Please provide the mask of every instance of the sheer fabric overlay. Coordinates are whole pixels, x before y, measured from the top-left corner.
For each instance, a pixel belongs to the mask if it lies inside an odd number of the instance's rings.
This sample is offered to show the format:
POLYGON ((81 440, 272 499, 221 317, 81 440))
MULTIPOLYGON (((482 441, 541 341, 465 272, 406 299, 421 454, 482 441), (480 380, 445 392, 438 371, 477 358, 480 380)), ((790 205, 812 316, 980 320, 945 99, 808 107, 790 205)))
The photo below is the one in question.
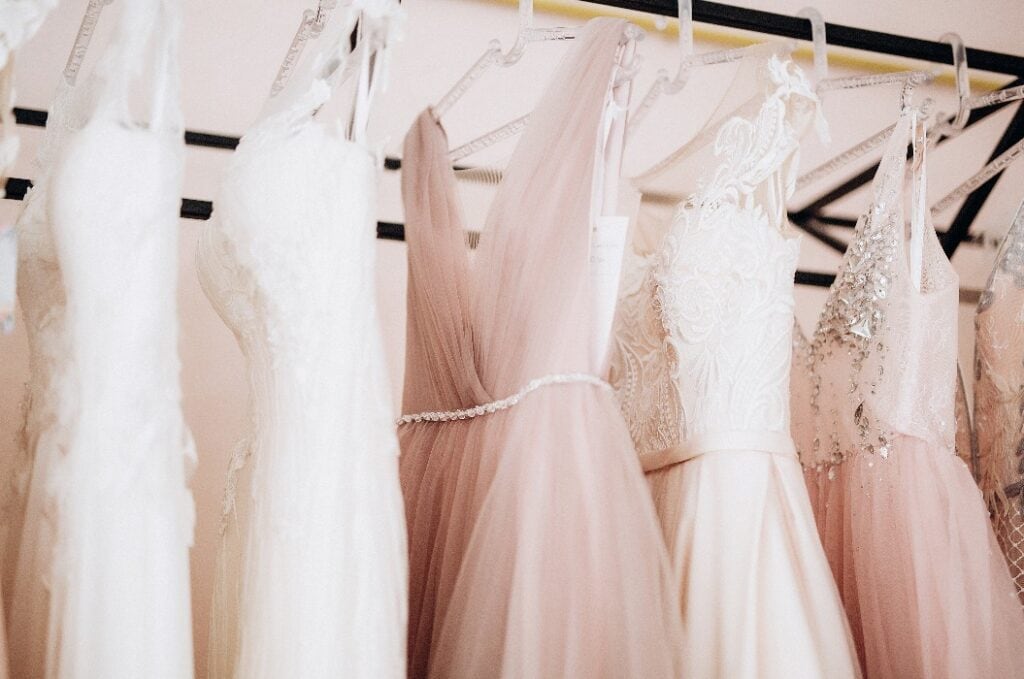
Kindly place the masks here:
MULTIPOLYGON (((676 677, 680 670, 675 586, 631 442, 611 392, 588 383, 550 384, 529 394, 511 408, 483 416, 449 422, 414 422, 400 427, 402 481, 410 539, 410 677, 676 677)), ((408 328, 403 413, 473 408, 513 394, 534 379, 550 374, 595 373, 587 342, 593 337, 588 270, 593 181, 600 129, 627 23, 595 18, 573 42, 532 116, 499 186, 473 260, 469 261, 445 133, 429 110, 421 114, 405 139, 402 175, 409 251, 408 328)))
POLYGON ((19 222, 22 238, 20 285, 31 349, 31 374, 23 441, 26 465, 16 478, 27 490, 23 519, 12 534, 20 536, 10 610, 13 676, 189 677, 192 661, 188 560, 194 510, 184 479, 194 453, 181 413, 178 377, 176 296, 177 214, 183 155, 178 97, 176 47, 179 20, 176 2, 144 1, 119 4, 108 13, 115 29, 92 74, 77 86, 60 84, 39 161, 41 178, 19 222))
POLYGON ((817 112, 817 99, 788 55, 778 54, 741 65, 729 92, 748 98, 737 105, 728 100, 697 137, 635 182, 643 197, 625 268, 615 333, 616 352, 611 375, 650 485, 673 565, 686 632, 678 640, 684 659, 684 676, 727 677, 859 676, 849 631, 819 538, 789 432, 789 381, 793 319, 793 278, 800 242, 785 222, 785 201, 792 192, 800 139, 817 112), (743 441, 723 448, 700 449, 707 438, 743 441), (696 187, 688 198, 679 188, 696 187), (677 195, 674 209, 665 207, 677 195))
POLYGON ((405 676, 406 546, 398 474, 397 445, 375 295, 375 220, 378 159, 365 141, 365 120, 375 86, 383 80, 388 48, 402 15, 396 1, 359 0, 336 9, 321 35, 307 45, 286 86, 270 100, 233 155, 217 200, 217 213, 202 234, 198 252, 200 280, 213 305, 235 335, 247 361, 249 377, 249 431, 232 454, 225 493, 210 635, 209 677, 334 677, 397 678, 405 676), (331 100, 346 74, 354 80, 354 103, 331 100), (349 36, 358 19, 361 28, 355 51, 349 50, 349 36), (352 120, 348 134, 333 105, 352 120))
POLYGON ((988 283, 979 303, 975 320, 976 335, 975 354, 975 427, 979 456, 979 476, 999 543, 1007 559, 1018 595, 1024 605, 1024 206, 1019 210, 1002 245, 988 283))
POLYGON ((802 436, 807 479, 821 534, 847 611, 867 677, 969 677, 1020 676, 1019 651, 1024 640, 1024 619, 969 468, 955 453, 956 344, 958 280, 929 222, 924 199, 924 144, 915 110, 903 110, 874 181, 872 207, 860 219, 814 335, 804 367, 809 373, 813 437, 802 436), (907 166, 905 150, 913 138, 915 153, 909 192, 905 191, 907 166), (910 220, 905 220, 905 203, 911 203, 910 220))

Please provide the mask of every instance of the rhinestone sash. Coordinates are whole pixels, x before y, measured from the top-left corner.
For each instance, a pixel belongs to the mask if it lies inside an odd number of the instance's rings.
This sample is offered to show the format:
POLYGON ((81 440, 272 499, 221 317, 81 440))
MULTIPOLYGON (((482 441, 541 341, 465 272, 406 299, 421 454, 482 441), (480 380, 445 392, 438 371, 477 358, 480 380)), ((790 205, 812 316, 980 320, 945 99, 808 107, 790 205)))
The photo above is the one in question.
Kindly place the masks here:
POLYGON ((508 409, 520 402, 523 397, 536 390, 548 385, 578 383, 588 384, 611 391, 612 387, 605 381, 595 376, 584 373, 562 373, 546 375, 532 380, 515 393, 505 398, 465 409, 448 411, 430 411, 403 415, 396 420, 398 426, 415 422, 443 422, 470 419, 508 409))

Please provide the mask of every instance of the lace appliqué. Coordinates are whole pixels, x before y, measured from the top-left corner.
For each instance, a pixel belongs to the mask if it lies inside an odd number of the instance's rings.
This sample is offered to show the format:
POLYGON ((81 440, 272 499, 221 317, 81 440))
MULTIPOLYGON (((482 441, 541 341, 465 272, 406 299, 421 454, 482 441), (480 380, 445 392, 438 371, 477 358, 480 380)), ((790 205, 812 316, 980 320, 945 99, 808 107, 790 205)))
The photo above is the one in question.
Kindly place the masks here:
POLYGON ((807 117, 801 114, 817 106, 817 99, 793 63, 773 56, 768 69, 765 99, 753 121, 739 116, 725 122, 714 140, 715 166, 698 184, 698 191, 676 207, 671 226, 658 251, 646 258, 635 254, 627 264, 616 332, 617 360, 613 377, 627 422, 641 455, 670 447, 695 434, 718 429, 789 431, 789 375, 793 318, 793 276, 800 242, 783 234, 784 203, 792 188, 786 165, 794 161, 807 117))
POLYGON ((681 442, 680 433, 683 415, 678 392, 674 385, 672 362, 674 357, 663 326, 656 296, 656 284, 652 274, 653 257, 636 254, 632 249, 627 249, 614 334, 615 347, 609 380, 615 387, 618 400, 637 450, 641 456, 675 446, 681 442))

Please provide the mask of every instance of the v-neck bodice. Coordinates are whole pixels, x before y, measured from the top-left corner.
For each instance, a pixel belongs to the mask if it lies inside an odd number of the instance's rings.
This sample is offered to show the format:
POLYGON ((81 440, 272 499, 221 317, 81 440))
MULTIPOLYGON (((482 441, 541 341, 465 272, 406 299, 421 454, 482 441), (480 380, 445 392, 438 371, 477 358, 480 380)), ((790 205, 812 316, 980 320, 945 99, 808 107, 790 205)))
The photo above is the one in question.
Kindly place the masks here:
POLYGON ((553 77, 512 158, 487 213, 481 241, 471 265, 466 251, 463 212, 450 162, 446 132, 428 108, 416 119, 405 141, 403 182, 410 275, 410 331, 404 411, 465 408, 508 395, 531 379, 548 373, 593 372, 586 349, 592 323, 586 302, 593 184, 600 125, 627 22, 600 18, 587 24, 553 77))

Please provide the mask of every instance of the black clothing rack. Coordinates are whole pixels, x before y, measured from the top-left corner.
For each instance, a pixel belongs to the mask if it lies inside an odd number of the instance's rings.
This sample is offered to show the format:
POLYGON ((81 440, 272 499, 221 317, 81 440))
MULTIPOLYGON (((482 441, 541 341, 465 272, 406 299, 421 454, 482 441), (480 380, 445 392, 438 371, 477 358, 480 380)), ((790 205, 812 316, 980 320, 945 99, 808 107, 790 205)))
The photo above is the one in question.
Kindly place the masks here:
MULTIPOLYGON (((953 54, 950 44, 840 25, 826 23, 828 44, 943 64, 953 64, 953 54)), ((702 0, 693 0, 693 21, 794 39, 811 40, 811 25, 807 19, 702 0)), ((870 182, 878 169, 876 164, 842 182, 788 215, 793 223, 833 249, 843 253, 847 243, 829 234, 824 227, 833 226, 853 227, 855 220, 825 214, 823 210, 836 201, 870 182)), ((968 196, 946 231, 940 233, 946 253, 951 256, 962 243, 975 241, 970 231, 971 226, 1001 176, 1001 172, 968 196)), ((1005 87, 1024 85, 1024 57, 967 47, 967 63, 970 68, 1009 76, 1015 79, 1005 87)), ((677 0, 590 0, 593 4, 672 17, 677 13, 677 0)), ((238 137, 186 130, 184 136, 187 145, 234 150, 240 141, 238 137)), ((1024 104, 1019 106, 989 158, 994 158, 1024 137, 1024 104)), ((182 218, 208 220, 213 210, 212 202, 183 198, 180 214, 182 218)), ((47 114, 41 110, 14 108, 16 124, 45 127, 47 114)), ((836 276, 830 273, 797 271, 795 283, 823 287, 830 286, 836 276)), ((377 222, 377 239, 404 240, 404 224, 390 222, 377 222)), ((6 184, 7 198, 21 200, 31 185, 29 180, 11 177, 6 184)), ((967 125, 975 125, 1008 103, 972 110, 967 125)), ((384 169, 393 171, 401 169, 401 159, 389 157, 384 160, 384 169)), ((940 138, 940 144, 948 139, 940 138)))

